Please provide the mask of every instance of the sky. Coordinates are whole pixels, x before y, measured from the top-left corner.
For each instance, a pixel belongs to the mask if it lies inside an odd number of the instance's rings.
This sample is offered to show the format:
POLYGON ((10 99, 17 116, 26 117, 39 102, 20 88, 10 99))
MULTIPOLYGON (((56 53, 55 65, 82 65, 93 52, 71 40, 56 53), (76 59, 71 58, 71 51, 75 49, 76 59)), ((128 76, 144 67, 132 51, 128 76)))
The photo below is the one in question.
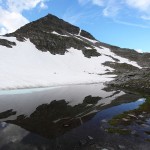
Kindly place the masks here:
POLYGON ((12 32, 24 25, 30 22, 38 19, 45 16, 49 13, 57 16, 69 22, 74 25, 78 26, 83 29, 91 33, 94 37, 102 42, 108 43, 114 45, 125 48, 129 48, 134 49, 145 52, 150 52, 150 0, 0 0, 0 35, 12 32))

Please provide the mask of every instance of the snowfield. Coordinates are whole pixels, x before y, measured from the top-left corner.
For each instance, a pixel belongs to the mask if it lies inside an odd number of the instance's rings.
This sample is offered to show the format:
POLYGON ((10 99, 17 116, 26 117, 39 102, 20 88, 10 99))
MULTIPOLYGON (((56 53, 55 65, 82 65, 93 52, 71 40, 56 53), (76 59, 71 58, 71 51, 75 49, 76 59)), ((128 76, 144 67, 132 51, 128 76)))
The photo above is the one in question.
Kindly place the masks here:
POLYGON ((37 49, 28 39, 24 42, 20 42, 15 39, 17 38, 7 37, 2 37, 1 35, 0 39, 5 39, 16 42, 17 45, 12 48, 8 48, 0 45, 0 89, 16 89, 20 88, 43 87, 56 86, 63 85, 76 84, 95 83, 108 81, 112 80, 115 75, 104 75, 108 70, 113 72, 113 69, 109 67, 102 65, 104 62, 108 61, 115 62, 112 58, 106 55, 110 55, 120 60, 120 64, 125 62, 133 65, 139 67, 136 62, 131 62, 127 59, 117 56, 108 49, 106 48, 101 49, 97 47, 95 47, 102 56, 97 57, 87 58, 83 55, 82 51, 72 48, 68 49, 68 52, 63 55, 53 55, 49 52, 43 52, 37 49))

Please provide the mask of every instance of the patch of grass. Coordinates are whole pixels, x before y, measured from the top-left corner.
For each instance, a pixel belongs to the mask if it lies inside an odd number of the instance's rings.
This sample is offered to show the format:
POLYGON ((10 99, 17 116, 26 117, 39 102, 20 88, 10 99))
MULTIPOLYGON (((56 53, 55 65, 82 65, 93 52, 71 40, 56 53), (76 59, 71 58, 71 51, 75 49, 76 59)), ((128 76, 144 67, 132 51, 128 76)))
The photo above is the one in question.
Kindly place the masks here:
POLYGON ((150 113, 150 97, 147 97, 146 102, 141 105, 140 104, 139 111, 143 111, 149 113, 150 113))
POLYGON ((107 122, 112 126, 116 126, 121 124, 122 125, 129 125, 131 123, 131 119, 129 117, 128 120, 130 121, 124 121, 121 119, 126 118, 127 118, 128 114, 128 112, 124 112, 124 113, 118 115, 114 117, 110 120, 107 122))
POLYGON ((129 125, 138 118, 138 115, 141 115, 143 112, 150 113, 150 97, 147 97, 145 102, 144 103, 140 105, 138 109, 134 109, 134 110, 127 111, 114 117, 110 120, 107 122, 112 126, 124 125, 128 126, 129 125), (129 116, 129 114, 132 114, 136 117, 129 116), (127 119, 127 121, 123 120, 123 118, 127 119))
POLYGON ((127 135, 131 133, 131 130, 118 128, 108 128, 107 131, 108 129, 108 133, 117 133, 123 135, 127 135))

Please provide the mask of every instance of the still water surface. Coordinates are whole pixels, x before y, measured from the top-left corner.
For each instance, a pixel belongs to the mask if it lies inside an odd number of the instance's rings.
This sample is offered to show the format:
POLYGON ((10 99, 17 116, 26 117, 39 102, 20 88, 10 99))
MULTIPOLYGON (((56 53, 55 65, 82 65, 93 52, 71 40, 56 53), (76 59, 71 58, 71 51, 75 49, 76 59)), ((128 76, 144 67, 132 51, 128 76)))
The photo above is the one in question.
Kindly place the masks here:
POLYGON ((143 145, 142 141, 131 137, 126 137, 118 135, 111 135, 105 132, 103 127, 103 123, 114 116, 128 110, 131 110, 136 108, 146 100, 139 95, 137 95, 130 93, 126 93, 122 91, 118 90, 106 89, 103 84, 91 84, 87 85, 79 85, 49 88, 30 89, 20 90, 4 91, 0 91, 0 150, 61 150, 88 149, 101 149, 105 148, 110 149, 120 149, 117 145, 123 145, 129 149, 137 149, 139 148, 138 144, 143 145), (136 143, 137 146, 133 146, 132 142, 136 143))

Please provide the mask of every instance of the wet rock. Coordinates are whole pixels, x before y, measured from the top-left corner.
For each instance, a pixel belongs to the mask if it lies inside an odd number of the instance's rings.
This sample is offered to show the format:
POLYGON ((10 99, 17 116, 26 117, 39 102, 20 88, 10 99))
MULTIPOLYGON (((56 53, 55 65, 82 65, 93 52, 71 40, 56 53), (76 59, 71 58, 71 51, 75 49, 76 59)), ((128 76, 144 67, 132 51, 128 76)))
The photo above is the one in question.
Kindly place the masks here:
POLYGON ((143 121, 139 120, 136 120, 136 123, 140 125, 143 124, 143 121))
POLYGON ((87 144, 87 141, 84 139, 83 139, 79 141, 79 143, 82 147, 83 146, 87 144))
POLYGON ((100 149, 101 147, 101 146, 97 144, 95 145, 96 149, 100 149))
POLYGON ((125 149, 125 146, 121 145, 119 145, 117 146, 121 149, 125 149))
POLYGON ((128 122, 129 120, 130 119, 122 118, 123 121, 128 122))
POLYGON ((104 119, 100 121, 103 123, 107 123, 107 121, 108 120, 104 119))
POLYGON ((90 140, 93 140, 94 138, 90 136, 88 136, 89 141, 90 140))
POLYGON ((134 135, 138 132, 135 130, 134 130, 130 133, 133 135, 134 135))
POLYGON ((62 125, 65 127, 69 127, 69 125, 67 124, 62 125))
POLYGON ((150 131, 145 131, 146 134, 150 135, 150 131))
POLYGON ((3 128, 5 128, 7 125, 7 123, 3 122, 1 124, 0 122, 0 126, 3 128))
POLYGON ((149 128, 150 126, 146 124, 141 124, 141 126, 145 128, 149 128))
POLYGON ((138 117, 136 117, 136 116, 132 114, 128 114, 128 116, 133 118, 138 119, 138 117))
POLYGON ((144 118, 144 116, 142 115, 137 116, 140 118, 144 118))

